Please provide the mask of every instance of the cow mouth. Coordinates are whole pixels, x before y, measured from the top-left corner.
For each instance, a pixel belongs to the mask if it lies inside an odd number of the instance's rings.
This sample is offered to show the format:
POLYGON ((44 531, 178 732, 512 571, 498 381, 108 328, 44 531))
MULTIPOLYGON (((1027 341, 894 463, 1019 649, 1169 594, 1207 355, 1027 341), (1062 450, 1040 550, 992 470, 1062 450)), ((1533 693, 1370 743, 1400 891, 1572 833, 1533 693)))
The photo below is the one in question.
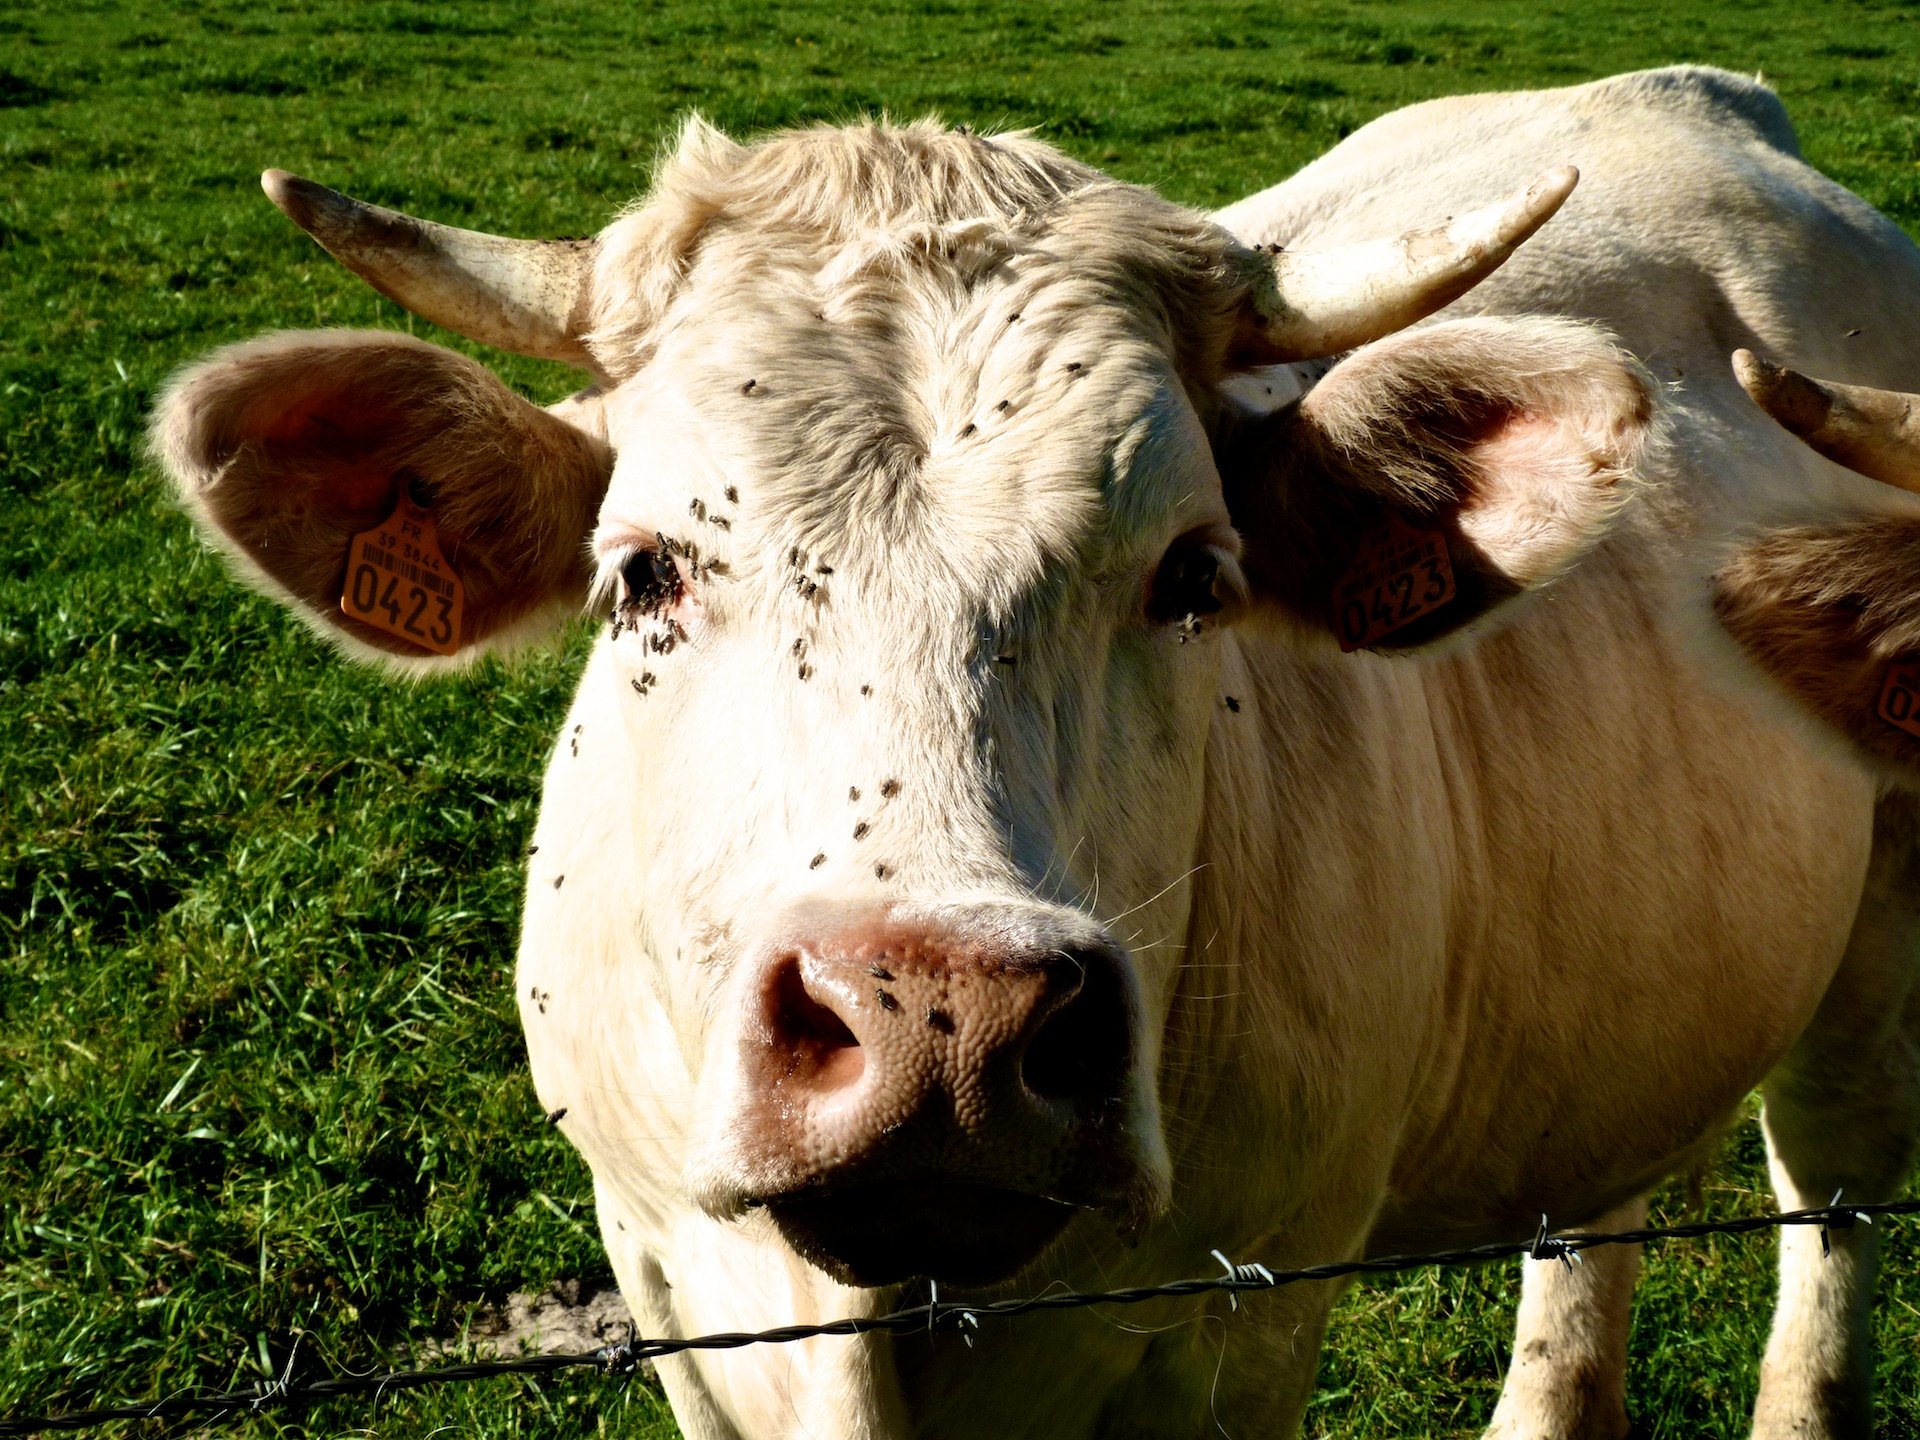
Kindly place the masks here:
POLYGON ((783 1237, 801 1257, 841 1283, 865 1288, 921 1278, 964 1285, 985 1285, 1007 1279, 1040 1255, 1075 1215, 1075 1206, 1031 1194, 945 1180, 926 1179, 875 1183, 774 1197, 764 1205, 783 1237))

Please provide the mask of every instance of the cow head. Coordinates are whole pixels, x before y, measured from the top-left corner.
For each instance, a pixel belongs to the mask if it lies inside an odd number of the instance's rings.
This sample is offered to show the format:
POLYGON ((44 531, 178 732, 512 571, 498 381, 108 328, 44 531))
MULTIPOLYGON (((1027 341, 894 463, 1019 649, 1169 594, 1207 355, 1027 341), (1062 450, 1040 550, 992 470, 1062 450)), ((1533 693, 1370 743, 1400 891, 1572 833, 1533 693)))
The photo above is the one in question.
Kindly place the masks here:
POLYGON ((1761 408, 1820 454, 1889 488, 1847 512, 1765 526, 1743 537, 1714 576, 1714 615, 1752 661, 1803 711, 1874 768, 1910 790, 1920 776, 1920 588, 1913 583, 1920 517, 1899 491, 1920 493, 1920 396, 1812 379, 1743 351, 1733 357, 1738 378, 1761 408))
POLYGON ((452 352, 392 334, 281 335, 227 349, 176 379, 156 419, 156 444, 197 519, 254 577, 352 652, 426 669, 508 643, 591 601, 608 623, 589 672, 618 689, 624 780, 595 801, 620 815, 642 918, 632 944, 695 1096, 678 1183, 713 1215, 765 1207, 801 1254, 848 1282, 999 1278, 1034 1257, 1077 1210, 1136 1227, 1167 1203, 1171 1172, 1158 1104, 1163 1022, 1181 974, 1211 745, 1226 707, 1218 676, 1233 627, 1250 626, 1267 652, 1330 644, 1341 578, 1380 536, 1419 532, 1447 593, 1396 594, 1438 579, 1393 573, 1364 600, 1389 618, 1351 634, 1410 648, 1458 631, 1571 563, 1605 528, 1649 415, 1642 381, 1603 336, 1561 322, 1469 320, 1392 334, 1467 290, 1551 214, 1574 183, 1561 171, 1488 210, 1375 245, 1304 257, 1248 249, 1201 216, 1100 176, 1033 139, 916 126, 804 131, 745 148, 696 123, 648 196, 587 246, 538 245, 444 230, 269 172, 271 195, 346 263, 416 312, 496 344, 580 363, 599 383, 544 412, 452 352), (452 659, 340 610, 348 543, 404 502, 428 513, 466 598, 452 659), (1237 372, 1352 350, 1298 405, 1258 418, 1231 414, 1220 386, 1237 372))

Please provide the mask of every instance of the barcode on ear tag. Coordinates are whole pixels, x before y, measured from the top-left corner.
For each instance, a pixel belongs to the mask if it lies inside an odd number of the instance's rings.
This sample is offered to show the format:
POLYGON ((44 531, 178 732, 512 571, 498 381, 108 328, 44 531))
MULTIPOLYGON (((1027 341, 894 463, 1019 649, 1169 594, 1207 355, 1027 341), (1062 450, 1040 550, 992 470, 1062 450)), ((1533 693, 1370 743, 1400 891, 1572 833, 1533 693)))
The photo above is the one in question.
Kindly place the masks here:
POLYGON ((1335 628, 1344 652, 1368 647, 1447 604, 1456 594, 1456 582, 1444 533, 1419 529, 1389 511, 1382 524, 1364 536, 1353 559, 1334 588, 1332 599, 1335 628))
POLYGON ((355 535, 350 545, 341 608, 344 614, 433 653, 451 656, 460 648, 465 588, 440 549, 434 517, 403 494, 389 518, 373 529, 355 535))
POLYGON ((1878 705, 1879 717, 1903 732, 1920 738, 1920 660, 1894 661, 1886 670, 1878 705))

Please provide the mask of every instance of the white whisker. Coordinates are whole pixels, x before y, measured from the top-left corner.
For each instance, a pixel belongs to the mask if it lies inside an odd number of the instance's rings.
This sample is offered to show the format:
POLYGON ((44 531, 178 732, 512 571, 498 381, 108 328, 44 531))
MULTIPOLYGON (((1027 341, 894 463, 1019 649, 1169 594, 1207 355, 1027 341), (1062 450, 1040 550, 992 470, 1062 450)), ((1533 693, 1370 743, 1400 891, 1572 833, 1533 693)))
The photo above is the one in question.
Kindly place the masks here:
POLYGON ((1106 927, 1110 929, 1118 921, 1153 903, 1207 866, 1206 862, 1197 864, 1139 903, 1101 922, 1106 927))

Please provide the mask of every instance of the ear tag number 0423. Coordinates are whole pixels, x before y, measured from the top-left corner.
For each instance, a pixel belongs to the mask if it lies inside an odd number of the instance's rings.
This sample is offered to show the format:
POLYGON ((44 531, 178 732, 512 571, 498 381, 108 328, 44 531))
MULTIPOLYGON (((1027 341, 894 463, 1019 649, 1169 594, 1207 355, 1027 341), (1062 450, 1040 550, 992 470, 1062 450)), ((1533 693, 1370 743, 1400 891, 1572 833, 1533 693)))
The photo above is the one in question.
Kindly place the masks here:
POLYGON ((350 546, 341 609, 344 614, 431 653, 450 656, 457 652, 461 638, 465 588, 440 549, 435 521, 429 511, 416 505, 403 491, 392 514, 377 527, 354 536, 350 546))
POLYGON ((1453 600, 1457 586, 1444 533, 1419 529, 1389 511, 1383 524, 1366 534, 1353 559, 1334 587, 1332 599, 1336 630, 1344 652, 1369 647, 1453 600))

